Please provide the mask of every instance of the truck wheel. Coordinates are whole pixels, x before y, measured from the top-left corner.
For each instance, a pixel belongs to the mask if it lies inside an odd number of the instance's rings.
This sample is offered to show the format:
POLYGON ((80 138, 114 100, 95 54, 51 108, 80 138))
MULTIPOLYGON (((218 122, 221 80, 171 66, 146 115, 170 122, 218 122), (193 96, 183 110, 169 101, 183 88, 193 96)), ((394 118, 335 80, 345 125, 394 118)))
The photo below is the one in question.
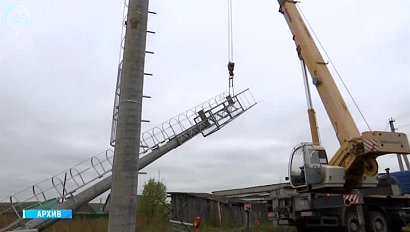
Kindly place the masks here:
POLYGON ((360 232, 360 226, 357 214, 353 212, 348 212, 346 216, 346 232, 360 232))
POLYGON ((320 231, 316 228, 312 227, 301 226, 297 226, 296 228, 297 232, 317 232, 320 231))
POLYGON ((301 232, 306 231, 304 229, 306 228, 303 226, 296 226, 296 230, 297 232, 301 232))
POLYGON ((369 216, 370 220, 369 226, 371 231, 374 232, 388 232, 388 224, 386 219, 384 215, 380 212, 376 211, 372 211, 369 216))

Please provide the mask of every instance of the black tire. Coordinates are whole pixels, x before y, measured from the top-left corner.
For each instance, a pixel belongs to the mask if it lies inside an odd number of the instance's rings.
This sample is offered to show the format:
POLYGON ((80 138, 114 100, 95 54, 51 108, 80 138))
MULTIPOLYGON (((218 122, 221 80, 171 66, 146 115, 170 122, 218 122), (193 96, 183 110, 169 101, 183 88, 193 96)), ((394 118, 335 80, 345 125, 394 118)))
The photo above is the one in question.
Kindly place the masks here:
POLYGON ((398 223, 398 225, 390 225, 389 230, 389 232, 401 232, 403 231, 402 227, 403 227, 401 223, 398 223))
POLYGON ((346 215, 346 225, 345 232, 362 232, 360 226, 357 214, 354 212, 349 211, 346 215))
POLYGON ((296 231, 299 232, 303 232, 305 227, 303 226, 296 226, 296 231))
POLYGON ((388 227, 388 223, 386 218, 381 212, 377 211, 371 211, 369 217, 369 224, 368 226, 371 232, 387 232, 389 231, 388 227))

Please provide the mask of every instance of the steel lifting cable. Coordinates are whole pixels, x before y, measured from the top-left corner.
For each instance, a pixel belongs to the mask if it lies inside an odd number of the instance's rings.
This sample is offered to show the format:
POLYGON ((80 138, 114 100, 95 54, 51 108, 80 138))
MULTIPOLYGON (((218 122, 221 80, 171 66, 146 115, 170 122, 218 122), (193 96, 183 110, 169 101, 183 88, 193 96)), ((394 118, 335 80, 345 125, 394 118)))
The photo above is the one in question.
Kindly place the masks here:
POLYGON ((232 0, 228 0, 228 63, 227 67, 229 72, 229 80, 228 87, 229 93, 232 97, 234 94, 234 86, 233 82, 234 74, 234 68, 235 64, 233 58, 233 44, 232 15, 232 0))

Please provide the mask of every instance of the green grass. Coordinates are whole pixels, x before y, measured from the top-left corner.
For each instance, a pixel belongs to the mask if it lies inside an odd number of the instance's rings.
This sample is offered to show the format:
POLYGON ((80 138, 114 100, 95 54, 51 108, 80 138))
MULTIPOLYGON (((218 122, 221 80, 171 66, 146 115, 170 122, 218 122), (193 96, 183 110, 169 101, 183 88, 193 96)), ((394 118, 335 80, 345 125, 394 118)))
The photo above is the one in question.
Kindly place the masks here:
MULTIPOLYGON (((76 215, 73 220, 60 220, 44 231, 47 232, 106 232, 108 224, 108 215, 76 215)), ((172 232, 169 222, 158 219, 149 219, 139 216, 137 219, 137 227, 136 232, 172 232)), ((274 227, 272 224, 268 223, 257 226, 253 226, 250 228, 250 232, 291 232, 295 231, 293 227, 274 227)), ((220 228, 202 223, 200 227, 200 232, 247 232, 246 227, 236 227, 220 228)), ((11 218, 0 217, 0 228, 12 220, 11 218)))
MULTIPOLYGON (((107 231, 108 221, 108 217, 106 218, 100 218, 76 219, 68 221, 60 221, 55 224, 51 227, 45 230, 45 232, 103 232, 107 231)), ((137 223, 137 227, 136 232, 172 232, 172 230, 169 223, 159 220, 147 220, 143 218, 139 217, 137 223)), ((296 228, 289 226, 275 226, 269 223, 267 224, 263 224, 257 227, 253 225, 250 229, 250 232, 296 232, 296 228)), ((201 224, 200 228, 200 232, 248 232, 246 227, 219 228, 211 225, 201 224)), ((402 231, 410 231, 410 228, 405 227, 402 231)))
MULTIPOLYGON (((101 219, 84 219, 68 221, 62 221, 57 223, 51 227, 44 231, 46 232, 84 232, 103 232, 107 231, 108 219, 101 219)), ((149 222, 143 219, 139 218, 137 226, 136 232, 172 232, 171 227, 169 223, 165 222, 161 222, 154 220, 149 222)), ((291 232, 296 231, 291 227, 275 227, 269 224, 265 225, 262 225, 258 227, 251 227, 249 232, 291 232)), ((234 228, 218 228, 213 226, 202 224, 200 227, 200 232, 247 232, 246 227, 234 228)))

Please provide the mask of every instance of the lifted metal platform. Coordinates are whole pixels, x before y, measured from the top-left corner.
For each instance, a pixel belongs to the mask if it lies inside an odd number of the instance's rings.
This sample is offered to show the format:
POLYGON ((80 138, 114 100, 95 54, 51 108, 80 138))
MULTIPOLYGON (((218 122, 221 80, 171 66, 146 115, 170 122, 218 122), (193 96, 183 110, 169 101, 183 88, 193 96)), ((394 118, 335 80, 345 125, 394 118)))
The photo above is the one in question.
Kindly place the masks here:
MULTIPOLYGON (((52 206, 53 209, 70 209, 75 210, 110 189, 111 185, 111 173, 113 158, 113 151, 109 149, 104 152, 90 158, 59 174, 37 184, 31 186, 1 201, 10 203, 10 207, 0 212, 0 216, 5 214, 14 215, 15 218, 13 222, 2 228, 0 228, 0 232, 11 230, 16 228, 25 229, 37 229, 41 230, 53 224, 57 220, 39 220, 35 219, 28 221, 22 218, 22 210, 35 207, 43 209, 50 208, 49 201, 51 200, 58 203, 52 206)), ((230 96, 226 94, 221 94, 163 123, 159 126, 153 128, 141 134, 141 143, 140 154, 144 155, 140 160, 139 171, 168 152, 178 147, 200 133, 207 136, 217 131, 237 117, 257 104, 248 88, 234 96, 230 96)))

